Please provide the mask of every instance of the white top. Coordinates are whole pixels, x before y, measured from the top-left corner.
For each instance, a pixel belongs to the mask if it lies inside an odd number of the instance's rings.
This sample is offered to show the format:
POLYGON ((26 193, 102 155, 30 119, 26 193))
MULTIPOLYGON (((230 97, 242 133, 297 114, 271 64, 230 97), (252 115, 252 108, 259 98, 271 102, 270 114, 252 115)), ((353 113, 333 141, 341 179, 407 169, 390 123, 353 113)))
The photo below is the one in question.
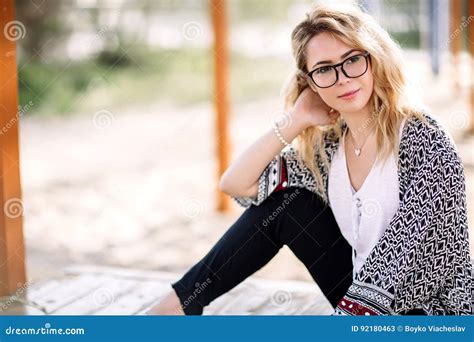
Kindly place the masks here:
MULTIPOLYGON (((350 180, 344 150, 344 143, 342 138, 338 148, 335 154, 330 166, 328 185, 328 196, 330 205, 343 236, 353 248, 352 260, 354 269, 353 274, 354 278, 375 246, 399 207, 399 186, 396 160, 392 153, 384 164, 380 163, 378 158, 358 191, 353 190, 350 180)), ((400 129, 399 140, 401 137, 405 120, 403 120, 400 129)))

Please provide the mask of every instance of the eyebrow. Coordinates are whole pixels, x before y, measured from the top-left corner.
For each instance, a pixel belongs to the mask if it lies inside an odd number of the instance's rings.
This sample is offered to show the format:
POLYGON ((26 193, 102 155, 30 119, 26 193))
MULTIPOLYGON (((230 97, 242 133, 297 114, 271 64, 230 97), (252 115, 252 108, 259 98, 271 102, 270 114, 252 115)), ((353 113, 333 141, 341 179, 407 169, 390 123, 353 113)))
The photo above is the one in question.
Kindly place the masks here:
MULTIPOLYGON (((341 56, 340 58, 342 59, 344 58, 350 54, 355 51, 360 51, 357 49, 352 49, 346 52, 342 55, 341 56)), ((315 64, 314 64, 312 68, 313 68, 318 65, 321 64, 328 64, 333 62, 329 60, 325 60, 327 61, 320 61, 315 64)))

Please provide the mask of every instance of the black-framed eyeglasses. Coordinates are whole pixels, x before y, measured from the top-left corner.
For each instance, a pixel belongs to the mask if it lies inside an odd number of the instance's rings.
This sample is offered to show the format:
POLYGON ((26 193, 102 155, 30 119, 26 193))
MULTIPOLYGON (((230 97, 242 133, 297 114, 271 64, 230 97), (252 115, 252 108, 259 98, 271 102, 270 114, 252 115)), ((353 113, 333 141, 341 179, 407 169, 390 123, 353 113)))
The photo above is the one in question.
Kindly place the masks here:
POLYGON ((351 78, 356 78, 361 76, 368 70, 368 62, 369 52, 365 51, 365 52, 351 56, 340 63, 333 65, 324 66, 314 69, 306 74, 314 83, 318 88, 327 88, 333 86, 338 81, 339 75, 337 67, 341 66, 341 70, 346 77, 351 78))

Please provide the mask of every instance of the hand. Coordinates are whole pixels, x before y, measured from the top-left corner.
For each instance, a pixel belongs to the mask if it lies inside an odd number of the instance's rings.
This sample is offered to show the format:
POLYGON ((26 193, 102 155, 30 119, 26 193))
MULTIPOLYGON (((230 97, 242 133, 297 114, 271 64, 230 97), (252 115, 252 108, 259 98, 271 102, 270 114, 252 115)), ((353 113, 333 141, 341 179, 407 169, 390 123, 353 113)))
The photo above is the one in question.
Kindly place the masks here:
POLYGON ((307 87, 299 96, 296 101, 291 112, 292 120, 299 122, 306 128, 312 126, 320 126, 334 124, 340 115, 340 113, 330 107, 322 100, 320 96, 309 87, 307 87))

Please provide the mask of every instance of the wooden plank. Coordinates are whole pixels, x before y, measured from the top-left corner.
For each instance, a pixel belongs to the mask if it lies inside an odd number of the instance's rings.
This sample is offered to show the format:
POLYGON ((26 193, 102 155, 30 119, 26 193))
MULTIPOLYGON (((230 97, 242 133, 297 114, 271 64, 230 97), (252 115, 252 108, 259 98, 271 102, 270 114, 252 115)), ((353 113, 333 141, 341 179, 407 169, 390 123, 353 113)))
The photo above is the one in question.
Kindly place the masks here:
MULTIPOLYGON (((33 286, 29 298, 34 303, 45 307, 45 313, 56 315, 124 315, 143 314, 154 304, 171 290, 171 283, 180 277, 179 274, 164 272, 96 266, 92 265, 81 265, 68 268, 63 279, 57 279, 33 286)), ((310 283, 298 281, 288 281, 270 280, 250 277, 227 293, 213 301, 204 311, 204 315, 301 315, 328 314, 332 313, 332 308, 315 283, 310 283)))
POLYGON ((11 315, 32 314, 40 314, 45 315, 51 312, 55 308, 51 306, 56 304, 60 299, 56 300, 53 298, 55 294, 59 294, 63 293, 63 289, 71 285, 71 277, 62 277, 62 278, 45 281, 35 284, 28 289, 26 296, 21 296, 18 300, 10 301, 5 298, 1 303, 9 303, 6 310, 2 310, 1 314, 11 315))
POLYGON ((23 27, 15 22, 14 7, 14 0, 3 0, 0 15, 0 32, 2 36, 0 40, 0 73, 2 81, 0 85, 0 201, 1 208, 0 213, 0 296, 12 295, 26 283, 25 256, 22 220, 23 207, 21 199, 19 160, 18 125, 19 118, 18 111, 18 87, 16 63, 16 41, 23 33, 23 27))
POLYGON ((171 288, 167 282, 147 281, 140 281, 126 296, 122 296, 109 305, 104 307, 100 310, 94 312, 94 315, 129 315, 138 314, 150 307, 161 299, 171 288))
POLYGON ((141 314, 158 301, 171 290, 171 283, 179 279, 181 275, 176 273, 133 269, 129 269, 92 265, 76 265, 66 268, 64 272, 71 275, 90 274, 106 274, 109 276, 126 279, 135 279, 137 283, 133 290, 128 292, 126 296, 120 296, 113 301, 110 305, 105 306, 94 312, 95 315, 110 315, 133 314, 141 314))
MULTIPOLYGON (((72 302, 53 312, 54 315, 91 315, 111 305, 119 298, 128 295, 131 290, 139 284, 139 282, 135 280, 118 278, 107 275, 103 275, 101 278, 101 282, 100 286, 94 286, 93 291, 88 291, 86 295, 77 298, 72 302)), ((80 280, 91 275, 84 275, 78 276, 78 283, 84 283, 80 280)))
POLYGON ((27 303, 19 302, 13 302, 4 310, 0 311, 0 316, 5 315, 11 316, 14 315, 46 315, 46 313, 42 310, 34 306, 27 303))
POLYGON ((46 313, 50 314, 77 301, 86 296, 90 293, 104 285, 108 278, 104 276, 99 276, 87 274, 79 277, 65 278, 61 285, 43 295, 44 296, 39 297, 32 294, 31 298, 35 301, 36 304, 40 305, 46 309, 46 313))
POLYGON ((258 315, 294 315, 305 314, 309 315, 322 314, 327 314, 332 312, 332 308, 327 300, 316 285, 297 281, 286 281, 264 280, 256 278, 250 278, 227 293, 214 301, 204 310, 204 314, 217 315, 247 314, 258 315))
POLYGON ((77 275, 85 273, 90 274, 96 274, 100 275, 105 274, 121 277, 128 278, 137 279, 141 278, 146 280, 150 279, 154 279, 166 281, 170 282, 178 280, 182 275, 177 273, 145 270, 125 268, 102 266, 83 264, 85 265, 76 265, 65 268, 64 271, 67 274, 73 275, 77 275))
MULTIPOLYGON (((320 314, 328 314, 332 313, 332 308, 315 283, 286 280, 270 280, 251 277, 227 293, 213 301, 209 306, 204 309, 204 314, 209 315, 250 314, 264 315, 269 314, 305 314, 309 315, 320 314), (291 302, 286 305, 278 297, 285 297, 284 289, 291 293, 291 302), (283 292, 280 296, 277 291, 283 292)), ((91 272, 95 274, 102 274, 107 273, 116 276, 131 278, 154 279, 158 281, 164 281, 161 295, 157 292, 149 296, 149 306, 160 297, 166 294, 170 288, 170 282, 179 279, 180 275, 166 272, 134 270, 90 265, 83 265, 67 268, 70 274, 76 273, 91 272)), ((95 314, 113 314, 115 304, 120 312, 130 312, 124 307, 129 306, 133 311, 134 307, 129 303, 134 301, 127 296, 122 298, 116 303, 95 314)), ((136 313, 145 311, 147 305, 143 303, 143 307, 136 313)))
POLYGON ((253 315, 258 312, 262 312, 262 308, 269 308, 271 304, 271 296, 267 293, 263 293, 260 291, 256 290, 254 291, 248 291, 250 292, 241 291, 239 295, 228 301, 227 305, 222 308, 221 313, 222 315, 245 314, 253 315))
POLYGON ((205 314, 216 315, 230 315, 238 313, 239 314, 250 314, 252 307, 256 306, 268 300, 260 296, 255 296, 255 285, 251 284, 248 279, 227 293, 213 301, 209 306, 205 308, 205 314))

